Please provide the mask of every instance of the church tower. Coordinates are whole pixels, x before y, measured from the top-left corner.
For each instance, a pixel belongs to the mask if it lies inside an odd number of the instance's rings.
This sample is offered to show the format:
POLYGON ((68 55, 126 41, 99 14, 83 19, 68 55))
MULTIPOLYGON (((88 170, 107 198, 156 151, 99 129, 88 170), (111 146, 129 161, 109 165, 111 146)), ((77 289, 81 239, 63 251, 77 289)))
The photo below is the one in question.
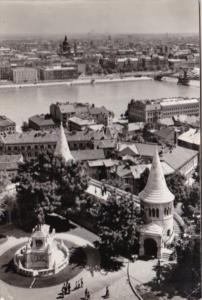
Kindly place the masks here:
POLYGON ((140 256, 144 255, 155 256, 161 258, 164 248, 166 248, 166 245, 172 242, 174 235, 173 221, 174 205, 173 207, 174 195, 170 191, 167 186, 165 178, 163 172, 157 148, 156 148, 151 169, 145 188, 140 192, 139 197, 141 203, 141 207, 143 212, 145 224, 140 228, 140 256))
POLYGON ((60 125, 59 136, 55 150, 54 155, 56 157, 60 157, 66 162, 70 161, 75 160, 70 151, 67 140, 65 135, 64 130, 62 123, 60 125))

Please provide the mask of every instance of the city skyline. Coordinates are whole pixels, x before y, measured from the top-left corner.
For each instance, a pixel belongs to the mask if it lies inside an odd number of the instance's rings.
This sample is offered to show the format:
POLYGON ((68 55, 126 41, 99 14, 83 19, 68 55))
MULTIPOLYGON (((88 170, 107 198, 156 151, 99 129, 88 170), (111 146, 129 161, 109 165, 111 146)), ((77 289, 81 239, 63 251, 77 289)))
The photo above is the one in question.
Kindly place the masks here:
POLYGON ((0 36, 31 35, 44 35, 83 34, 89 33, 94 34, 141 34, 152 33, 157 34, 168 33, 172 34, 183 33, 198 33, 198 2, 195 0, 149 0, 125 0, 112 0, 108 1, 104 0, 78 0, 74 1, 70 0, 50 1, 11 1, 0 1, 0 8, 1 12, 0 23, 0 36))

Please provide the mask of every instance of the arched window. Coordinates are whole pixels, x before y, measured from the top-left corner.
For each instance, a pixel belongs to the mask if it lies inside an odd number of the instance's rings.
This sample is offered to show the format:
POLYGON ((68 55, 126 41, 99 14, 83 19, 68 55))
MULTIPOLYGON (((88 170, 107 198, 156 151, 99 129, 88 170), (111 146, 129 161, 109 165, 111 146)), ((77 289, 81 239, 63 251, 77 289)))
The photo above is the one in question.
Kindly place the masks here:
POLYGON ((149 208, 149 217, 151 217, 152 211, 151 213, 151 208, 149 208))
POLYGON ((159 209, 157 207, 156 212, 156 217, 159 218, 159 209))
POLYGON ((155 217, 155 209, 153 207, 152 212, 152 216, 155 217))

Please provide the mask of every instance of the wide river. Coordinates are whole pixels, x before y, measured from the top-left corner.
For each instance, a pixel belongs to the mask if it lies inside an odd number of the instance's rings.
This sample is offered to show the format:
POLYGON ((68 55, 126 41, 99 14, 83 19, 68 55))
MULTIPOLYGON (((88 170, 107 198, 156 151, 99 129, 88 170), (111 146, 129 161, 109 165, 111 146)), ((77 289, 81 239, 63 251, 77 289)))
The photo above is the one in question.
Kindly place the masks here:
POLYGON ((12 88, 0 89, 0 115, 5 115, 15 121, 18 129, 21 126, 22 122, 27 120, 31 116, 35 114, 48 113, 50 104, 59 101, 63 102, 70 101, 76 101, 93 103, 97 106, 101 106, 103 105, 114 112, 117 118, 126 111, 128 102, 132 99, 151 99, 165 97, 176 97, 180 96, 187 97, 199 97, 200 93, 200 89, 198 87, 184 86, 180 86, 174 83, 151 81, 146 80, 146 81, 121 82, 113 83, 104 83, 92 85, 76 85, 74 86, 60 85, 40 87, 36 87, 12 88))

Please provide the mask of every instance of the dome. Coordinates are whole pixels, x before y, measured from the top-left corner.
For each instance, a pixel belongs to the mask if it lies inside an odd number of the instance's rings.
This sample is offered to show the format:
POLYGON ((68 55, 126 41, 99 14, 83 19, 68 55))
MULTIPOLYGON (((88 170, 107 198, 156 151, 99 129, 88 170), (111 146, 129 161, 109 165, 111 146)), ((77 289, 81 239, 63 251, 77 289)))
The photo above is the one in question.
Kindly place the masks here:
POLYGON ((173 201, 174 200, 174 196, 170 191, 167 186, 164 176, 157 148, 156 148, 151 169, 150 172, 145 188, 139 193, 139 198, 144 202, 157 204, 160 203, 168 203, 173 201))

